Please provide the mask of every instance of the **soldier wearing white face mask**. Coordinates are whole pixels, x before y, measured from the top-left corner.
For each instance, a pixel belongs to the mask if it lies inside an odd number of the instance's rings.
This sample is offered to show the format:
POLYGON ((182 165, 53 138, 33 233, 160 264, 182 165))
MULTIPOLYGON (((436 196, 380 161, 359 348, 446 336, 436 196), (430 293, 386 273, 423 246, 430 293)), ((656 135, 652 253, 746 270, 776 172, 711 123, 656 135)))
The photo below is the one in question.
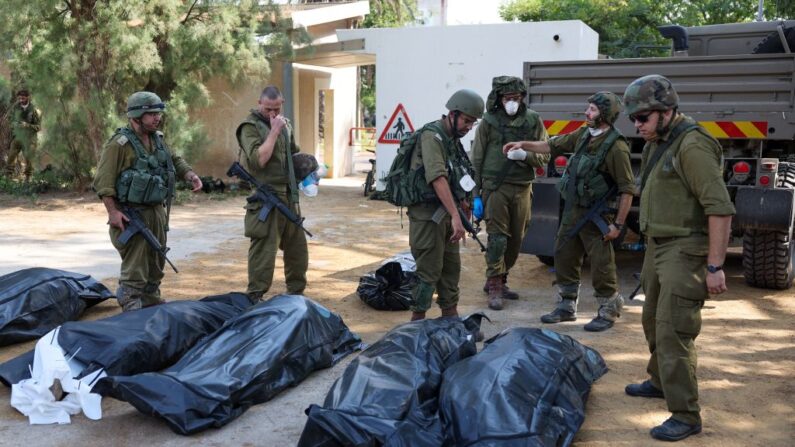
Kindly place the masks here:
POLYGON ((493 79, 491 92, 487 101, 487 110, 482 123, 477 129, 472 155, 476 186, 473 212, 477 219, 485 218, 488 237, 486 256, 486 284, 483 290, 488 293, 488 306, 496 311, 503 308, 505 299, 518 299, 518 294, 510 290, 507 285, 508 272, 515 264, 530 215, 532 195, 532 182, 535 177, 535 168, 545 166, 549 159, 549 155, 531 154, 515 152, 505 155, 502 150, 503 146, 510 141, 525 140, 547 140, 547 133, 537 113, 527 108, 523 102, 527 90, 519 77, 500 76, 493 79))

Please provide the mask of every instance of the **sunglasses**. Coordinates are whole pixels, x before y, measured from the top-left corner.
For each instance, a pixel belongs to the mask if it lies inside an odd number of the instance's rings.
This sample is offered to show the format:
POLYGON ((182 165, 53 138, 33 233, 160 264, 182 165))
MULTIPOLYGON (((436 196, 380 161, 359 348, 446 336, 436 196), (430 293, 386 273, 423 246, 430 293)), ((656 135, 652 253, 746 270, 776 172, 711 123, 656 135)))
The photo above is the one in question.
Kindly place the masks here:
POLYGON ((644 115, 635 114, 629 116, 629 120, 633 123, 638 122, 642 124, 647 122, 650 118, 652 112, 650 112, 644 115))

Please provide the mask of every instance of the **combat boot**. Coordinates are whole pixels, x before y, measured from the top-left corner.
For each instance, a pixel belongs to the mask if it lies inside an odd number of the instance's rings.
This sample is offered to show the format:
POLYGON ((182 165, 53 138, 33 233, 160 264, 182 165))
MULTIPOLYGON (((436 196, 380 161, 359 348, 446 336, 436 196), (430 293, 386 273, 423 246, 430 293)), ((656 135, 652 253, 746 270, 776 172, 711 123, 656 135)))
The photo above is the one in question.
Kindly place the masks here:
POLYGON ((518 300, 519 296, 518 294, 510 289, 507 284, 507 278, 508 274, 506 273, 502 275, 502 298, 509 300, 518 300))
POLYGON ((503 291, 502 280, 501 276, 494 276, 488 278, 487 282, 488 288, 488 307, 493 310, 502 310, 504 306, 503 303, 503 296, 502 298, 503 291))
POLYGON ((540 317, 541 321, 548 324, 554 324, 567 321, 576 321, 577 318, 576 313, 576 306, 577 298, 564 298, 559 296, 560 300, 557 307, 551 312, 540 317))
POLYGON ((457 309, 457 305, 453 305, 453 306, 441 310, 441 316, 444 317, 458 317, 459 315, 457 309))
POLYGON ((584 330, 591 332, 599 332, 604 331, 614 326, 615 320, 620 317, 623 306, 623 297, 617 293, 608 298, 596 297, 600 305, 597 316, 590 322, 584 326, 584 330))
POLYGON ((702 424, 688 424, 670 417, 660 425, 653 428, 650 432, 651 436, 656 439, 666 441, 673 442, 681 440, 693 435, 701 433, 702 429, 702 424))
POLYGON ((410 320, 411 321, 413 321, 422 320, 426 318, 426 313, 424 312, 412 312, 412 314, 410 320))
POLYGON ((125 312, 144 308, 142 299, 143 297, 141 290, 133 287, 120 285, 116 292, 117 302, 122 307, 122 311, 125 312))

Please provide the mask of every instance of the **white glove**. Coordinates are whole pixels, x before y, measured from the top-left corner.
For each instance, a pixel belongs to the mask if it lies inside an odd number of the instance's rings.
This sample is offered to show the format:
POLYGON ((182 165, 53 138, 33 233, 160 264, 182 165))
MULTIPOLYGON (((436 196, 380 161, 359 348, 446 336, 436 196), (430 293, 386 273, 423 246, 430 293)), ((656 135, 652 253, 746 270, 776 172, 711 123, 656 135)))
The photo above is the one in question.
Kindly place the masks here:
POLYGON ((516 149, 509 151, 507 154, 507 158, 511 160, 520 161, 524 161, 527 157, 527 153, 525 150, 521 149, 516 149))

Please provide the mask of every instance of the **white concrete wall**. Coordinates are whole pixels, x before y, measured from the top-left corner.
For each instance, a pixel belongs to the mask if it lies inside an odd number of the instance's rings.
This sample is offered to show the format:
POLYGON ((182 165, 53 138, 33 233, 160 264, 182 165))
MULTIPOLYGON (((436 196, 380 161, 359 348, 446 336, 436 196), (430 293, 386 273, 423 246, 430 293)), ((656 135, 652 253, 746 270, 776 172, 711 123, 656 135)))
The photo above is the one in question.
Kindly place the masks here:
MULTIPOLYGON (((447 112, 444 105, 451 94, 462 88, 473 89, 486 98, 491 88, 492 77, 502 75, 522 76, 524 61, 580 60, 597 58, 598 34, 581 21, 559 21, 532 23, 507 23, 488 25, 473 25, 379 29, 337 30, 340 40, 365 38, 365 52, 376 54, 376 102, 377 136, 381 133, 398 104, 403 104, 415 129, 447 112), (556 35, 560 38, 556 41, 552 38, 556 35)), ((378 189, 384 189, 381 179, 389 169, 397 149, 397 144, 379 144, 376 149, 378 189)), ((461 140, 465 148, 470 149, 475 132, 471 132, 461 140)))

